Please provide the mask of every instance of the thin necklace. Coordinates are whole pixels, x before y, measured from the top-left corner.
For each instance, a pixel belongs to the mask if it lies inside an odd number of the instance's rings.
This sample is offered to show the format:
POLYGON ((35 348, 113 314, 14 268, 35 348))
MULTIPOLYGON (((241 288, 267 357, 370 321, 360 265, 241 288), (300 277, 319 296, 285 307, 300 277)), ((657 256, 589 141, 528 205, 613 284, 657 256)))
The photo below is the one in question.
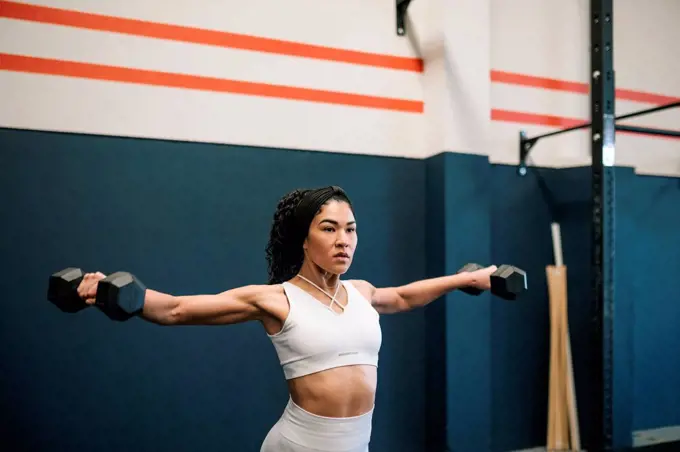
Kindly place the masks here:
POLYGON ((332 295, 323 289, 310 280, 298 273, 297 276, 304 280, 325 294, 330 298, 331 298, 330 305, 324 305, 333 312, 332 305, 335 304, 341 308, 344 313, 346 307, 336 301, 336 299, 340 286, 339 282, 336 288, 335 293, 336 294, 332 295))

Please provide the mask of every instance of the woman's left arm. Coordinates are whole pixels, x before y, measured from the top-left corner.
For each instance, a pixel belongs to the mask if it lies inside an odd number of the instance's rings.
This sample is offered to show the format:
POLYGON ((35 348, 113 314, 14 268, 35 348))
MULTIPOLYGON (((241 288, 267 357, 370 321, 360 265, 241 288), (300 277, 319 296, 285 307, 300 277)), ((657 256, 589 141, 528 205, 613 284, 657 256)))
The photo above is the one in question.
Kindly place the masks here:
POLYGON ((490 275, 497 270, 497 266, 491 266, 472 272, 463 272, 452 275, 422 280, 395 287, 376 288, 371 283, 361 280, 352 281, 357 289, 367 298, 378 312, 382 314, 403 312, 423 307, 451 291, 465 287, 474 287, 484 290, 490 289, 490 275))

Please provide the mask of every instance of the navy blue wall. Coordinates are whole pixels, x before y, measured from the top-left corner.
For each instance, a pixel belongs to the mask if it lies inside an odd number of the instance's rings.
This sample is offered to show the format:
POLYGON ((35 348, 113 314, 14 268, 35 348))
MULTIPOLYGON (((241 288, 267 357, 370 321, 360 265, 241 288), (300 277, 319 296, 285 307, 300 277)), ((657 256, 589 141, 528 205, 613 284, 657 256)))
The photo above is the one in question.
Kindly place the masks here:
POLYGON ((553 262, 551 221, 561 223, 565 263, 569 268, 570 315, 577 393, 591 396, 579 400, 583 443, 592 441, 591 402, 596 394, 590 371, 593 357, 590 330, 590 211, 589 171, 586 167, 565 170, 533 169, 524 177, 518 177, 515 168, 502 165, 490 165, 485 157, 444 153, 427 160, 427 267, 429 276, 454 272, 465 262, 510 263, 527 270, 530 291, 516 301, 505 301, 487 294, 476 298, 454 292, 426 309, 428 349, 428 437, 433 450, 484 450, 503 451, 529 448, 544 444, 547 427, 549 340, 549 312, 545 267, 553 262))
MULTIPOLYGON (((582 445, 592 445, 596 434, 593 413, 599 394, 595 372, 597 359, 591 300, 591 173, 589 168, 531 169, 525 177, 518 177, 514 167, 488 164, 487 158, 446 153, 427 160, 427 267, 429 276, 454 271, 467 260, 515 264, 528 271, 530 291, 518 302, 507 302, 491 297, 471 298, 456 292, 427 308, 428 372, 428 437, 434 450, 454 449, 508 451, 546 444, 549 364, 549 311, 545 266, 554 263, 550 223, 555 220, 561 224, 564 258, 568 271, 569 318, 582 445), (490 432, 490 444, 484 435, 490 432)), ((614 364, 615 443, 623 448, 631 445, 631 431, 680 424, 676 386, 680 383, 680 359, 676 358, 680 340, 676 327, 680 312, 672 294, 677 288, 672 276, 680 270, 680 208, 680 184, 677 179, 637 176, 630 168, 617 168, 615 345, 614 364), (666 285, 657 278, 672 281, 666 285), (640 272, 645 267, 656 271, 640 272)))
MULTIPOLYGON (((494 450, 511 450, 545 443, 549 346, 549 329, 545 265, 553 261, 549 222, 556 219, 561 225, 564 257, 568 272, 569 321, 582 443, 586 447, 595 440, 593 412, 595 399, 599 396, 594 373, 597 343, 593 334, 591 295, 591 173, 589 168, 551 169, 533 169, 523 178, 518 178, 510 166, 494 166, 494 188, 499 195, 493 198, 493 262, 514 261, 529 272, 530 292, 519 305, 493 302, 492 341, 494 450)), ((679 396, 677 388, 680 383, 680 338, 677 327, 680 316, 680 304, 676 303, 678 286, 675 275, 680 271, 680 184, 677 178, 638 176, 629 168, 616 168, 616 267, 615 279, 616 309, 613 316, 615 340, 614 369, 615 443, 622 448, 632 445, 631 432, 680 424, 679 396)))
MULTIPOLYGON (((591 406, 598 393, 592 383, 593 353, 590 295, 590 169, 536 169, 519 178, 512 167, 491 164, 483 157, 447 153, 424 161, 405 159, 8 130, 0 129, 0 189, 4 195, 0 217, 1 310, 0 315, 0 401, 5 439, 18 445, 12 450, 224 450, 255 451, 284 406, 287 390, 272 347, 259 326, 163 328, 136 320, 122 324, 110 322, 96 310, 70 316, 59 313, 45 299, 47 277, 53 271, 69 265, 107 272, 123 269, 135 272, 152 288, 176 294, 209 293, 266 280, 264 249, 275 203, 284 192, 297 187, 337 184, 347 188, 355 201, 360 235, 359 253, 349 276, 365 278, 377 285, 392 285, 452 272, 467 261, 515 264, 528 270, 530 292, 517 302, 454 293, 422 310, 383 318, 384 340, 372 451, 440 450, 445 442, 460 450, 512 450, 545 444, 549 347, 548 312, 545 266, 553 261, 549 222, 556 219, 561 223, 568 276, 571 336, 582 438, 586 446, 592 439, 591 406)), ((680 270, 680 185, 676 179, 638 176, 627 168, 617 170, 617 339, 615 388, 619 443, 629 442, 629 431, 679 424, 680 344, 676 276, 680 270)))
MULTIPOLYGON (((490 387, 493 366, 491 345, 492 305, 497 301, 487 292, 475 298, 455 290, 426 307, 427 337, 427 424, 428 450, 435 451, 455 450, 468 451, 490 450, 494 438, 492 430, 492 394, 490 387)), ((426 248, 428 278, 455 273, 468 262, 491 265, 492 236, 490 200, 493 195, 493 186, 489 184, 492 172, 487 160, 477 156, 446 153, 426 159, 427 250, 426 248)))
POLYGON ((679 300, 680 282, 678 276, 680 272, 680 180, 676 178, 638 176, 628 173, 625 178, 620 176, 618 214, 619 240, 617 244, 617 255, 621 268, 619 276, 626 285, 616 295, 630 301, 634 314, 631 321, 634 364, 633 372, 634 382, 632 390, 635 410, 632 421, 633 429, 640 430, 680 424, 680 352, 680 305, 679 300))
POLYGON ((492 373, 491 391, 492 395, 493 447, 495 451, 511 450, 531 447, 545 443, 548 379, 547 366, 549 359, 549 309, 546 297, 545 265, 552 262, 550 227, 551 216, 550 205, 539 189, 539 181, 546 178, 549 183, 554 170, 537 170, 522 178, 518 177, 514 168, 503 166, 493 166, 493 194, 491 198, 492 262, 514 264, 527 271, 530 291, 518 301, 493 300, 491 325, 492 373))
POLYGON ((572 345, 573 363, 583 446, 593 441, 592 402, 597 395, 590 372, 593 358, 590 295, 590 171, 586 168, 561 169, 532 169, 523 177, 518 177, 515 168, 501 165, 493 165, 494 191, 497 195, 492 198, 493 220, 493 262, 514 263, 528 272, 529 292, 518 302, 493 302, 492 338, 493 400, 493 450, 499 451, 527 448, 546 444, 550 345, 548 288, 545 274, 547 265, 554 264, 551 229, 551 221, 560 222, 564 262, 568 269, 569 322, 572 345))

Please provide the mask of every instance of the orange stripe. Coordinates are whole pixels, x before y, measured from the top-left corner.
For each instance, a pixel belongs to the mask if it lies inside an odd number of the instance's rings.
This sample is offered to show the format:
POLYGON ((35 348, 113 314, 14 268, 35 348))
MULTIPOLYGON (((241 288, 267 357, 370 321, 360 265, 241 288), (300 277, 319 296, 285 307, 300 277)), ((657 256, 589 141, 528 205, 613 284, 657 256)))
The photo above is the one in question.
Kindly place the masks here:
POLYGON ((619 99, 638 102, 662 105, 678 101, 680 100, 680 98, 657 94, 636 91, 624 89, 616 89, 616 97, 619 99))
MULTIPOLYGON (((538 114, 497 109, 492 109, 491 114, 492 121, 509 122, 530 125, 535 125, 564 128, 572 127, 584 124, 588 122, 581 119, 538 114)), ((676 140, 680 139, 679 137, 656 136, 627 131, 617 131, 617 134, 624 134, 643 135, 649 137, 671 139, 676 140)))
POLYGON ((490 76, 492 82, 501 83, 553 90, 570 92, 582 94, 588 94, 589 88, 587 84, 583 83, 560 80, 555 79, 501 71, 496 70, 492 70, 490 76))
POLYGON ((423 72, 423 59, 381 54, 327 47, 233 33, 109 16, 0 0, 0 16, 15 19, 94 30, 213 46, 308 58, 407 71, 423 72))
POLYGON ((0 53, 0 70, 72 77, 148 85, 239 94, 352 106, 409 112, 422 113, 424 109, 423 101, 417 101, 294 87, 180 74, 121 67, 8 54, 0 53))
MULTIPOLYGON (((531 87, 535 88, 584 94, 589 94, 589 85, 585 83, 561 80, 495 70, 491 70, 490 77, 492 82, 531 87)), ((674 102, 680 100, 680 98, 646 92, 623 89, 616 90, 616 99, 659 105, 674 102)))
POLYGON ((497 109, 492 109, 491 114, 491 119, 495 121, 512 122, 526 124, 565 128, 584 124, 588 122, 580 119, 562 117, 550 115, 538 114, 522 112, 497 109))

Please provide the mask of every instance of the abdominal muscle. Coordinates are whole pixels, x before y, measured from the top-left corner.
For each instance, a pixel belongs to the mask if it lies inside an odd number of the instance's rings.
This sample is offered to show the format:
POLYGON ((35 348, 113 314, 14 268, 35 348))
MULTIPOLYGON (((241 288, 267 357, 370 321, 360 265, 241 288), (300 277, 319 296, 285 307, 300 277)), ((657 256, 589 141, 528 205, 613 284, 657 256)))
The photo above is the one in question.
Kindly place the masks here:
POLYGON ((377 370, 374 366, 362 365, 335 368, 293 379, 287 381, 292 401, 306 411, 320 416, 341 418, 358 416, 370 411, 374 406, 377 383, 377 370))

